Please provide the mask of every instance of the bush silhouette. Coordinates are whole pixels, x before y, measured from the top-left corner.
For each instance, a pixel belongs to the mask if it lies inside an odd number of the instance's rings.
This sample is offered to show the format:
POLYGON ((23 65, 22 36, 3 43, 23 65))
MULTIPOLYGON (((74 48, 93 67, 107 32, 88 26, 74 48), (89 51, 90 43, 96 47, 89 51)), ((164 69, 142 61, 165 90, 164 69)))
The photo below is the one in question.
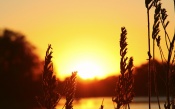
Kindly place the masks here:
POLYGON ((34 51, 35 47, 32 45, 27 41, 26 42, 25 36, 19 33, 11 31, 11 30, 6 29, 2 31, 2 34, 0 34, 0 84, 1 88, 0 93, 0 107, 3 108, 10 108, 27 109, 34 106, 36 104, 35 101, 35 95, 37 95, 41 88, 39 86, 39 81, 34 80, 35 75, 36 77, 36 72, 39 72, 41 62, 38 57, 34 51))

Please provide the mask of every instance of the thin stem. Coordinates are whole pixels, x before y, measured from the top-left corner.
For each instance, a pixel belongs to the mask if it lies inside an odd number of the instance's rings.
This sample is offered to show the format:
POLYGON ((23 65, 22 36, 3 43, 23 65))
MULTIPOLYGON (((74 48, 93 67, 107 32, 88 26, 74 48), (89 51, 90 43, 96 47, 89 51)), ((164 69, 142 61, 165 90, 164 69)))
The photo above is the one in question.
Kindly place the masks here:
POLYGON ((166 60, 162 49, 160 45, 159 47, 160 54, 161 56, 162 62, 165 62, 163 61, 164 59, 166 63, 168 61, 166 60))
POLYGON ((100 109, 103 109, 104 107, 103 105, 104 99, 103 97, 102 103, 100 109))
POLYGON ((130 105, 128 103, 128 109, 130 109, 130 105))
POLYGON ((65 103, 62 109, 64 109, 66 105, 65 103))
POLYGON ((147 13, 148 27, 148 55, 149 59, 148 72, 148 89, 149 103, 149 109, 151 109, 151 105, 150 101, 151 95, 151 80, 150 67, 150 62, 151 58, 150 53, 150 21, 149 14, 149 10, 147 7, 147 13))
POLYGON ((168 51, 168 56, 167 67, 166 80, 166 84, 167 98, 167 108, 170 109, 170 89, 169 82, 170 81, 169 78, 170 73, 169 75, 170 71, 170 62, 171 58, 174 45, 175 39, 175 33, 174 36, 171 43, 170 42, 170 47, 168 51))
POLYGON ((166 28, 161 17, 160 16, 160 20, 165 33, 165 40, 167 48, 168 49, 169 49, 167 39, 168 37, 169 44, 171 42, 168 34, 166 30, 166 28))
POLYGON ((166 36, 166 32, 165 35, 165 40, 167 48, 168 49, 169 49, 166 36))
POLYGON ((157 87, 157 80, 155 68, 155 39, 153 39, 153 69, 154 79, 154 83, 155 89, 154 87, 157 98, 157 100, 159 108, 160 109, 161 109, 160 104, 158 92, 157 87))

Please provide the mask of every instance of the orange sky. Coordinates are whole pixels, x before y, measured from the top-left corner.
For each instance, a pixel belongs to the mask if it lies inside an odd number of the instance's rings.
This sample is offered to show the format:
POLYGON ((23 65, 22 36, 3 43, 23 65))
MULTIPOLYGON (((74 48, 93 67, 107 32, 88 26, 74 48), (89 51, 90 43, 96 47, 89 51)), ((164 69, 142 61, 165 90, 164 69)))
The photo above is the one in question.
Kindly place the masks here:
MULTIPOLYGON (((53 50, 53 60, 59 77, 64 77, 71 74, 72 71, 78 70, 81 73, 79 74, 87 76, 92 73, 96 76, 102 78, 108 75, 112 75, 117 72, 119 72, 119 66, 120 62, 119 51, 120 28, 125 26, 128 32, 128 39, 127 41, 129 45, 128 48, 129 50, 127 56, 133 56, 135 67, 141 63, 146 62, 147 56, 147 20, 145 4, 145 0, 76 0, 34 0, 36 1, 28 0, 5 0, 0 2, 0 28, 8 28, 16 31, 21 32, 26 35, 28 40, 37 47, 37 52, 43 60, 48 43, 52 44, 53 50)), ((169 35, 173 37, 174 31, 174 17, 175 19, 174 13, 173 0, 165 1, 167 0, 162 0, 164 8, 165 6, 169 14, 168 19, 170 22, 168 29, 169 35)), ((157 55, 159 59, 159 52, 157 51, 157 55)), ((166 45, 162 44, 163 48, 166 45)))

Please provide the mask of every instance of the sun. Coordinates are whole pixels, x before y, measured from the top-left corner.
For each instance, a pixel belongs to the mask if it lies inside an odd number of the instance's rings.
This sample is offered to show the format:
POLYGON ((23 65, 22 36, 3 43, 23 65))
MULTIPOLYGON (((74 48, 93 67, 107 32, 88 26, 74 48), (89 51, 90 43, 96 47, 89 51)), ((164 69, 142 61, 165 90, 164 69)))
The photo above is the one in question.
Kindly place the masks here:
POLYGON ((71 75, 71 72, 77 72, 77 77, 81 79, 87 80, 102 79, 103 79, 109 76, 114 75, 116 69, 112 69, 112 67, 116 64, 111 64, 111 61, 106 60, 100 57, 101 56, 92 55, 88 54, 88 56, 83 55, 83 56, 80 55, 72 58, 72 57, 67 59, 66 61, 58 61, 61 59, 55 59, 55 63, 57 64, 56 71, 57 69, 57 77, 61 80, 63 80, 71 75))
POLYGON ((104 76, 103 70, 101 69, 103 69, 101 65, 100 67, 100 64, 94 61, 90 60, 82 60, 84 61, 79 61, 76 65, 75 67, 77 68, 75 68, 78 73, 78 77, 79 76, 83 79, 88 79, 99 78, 103 76, 104 76))

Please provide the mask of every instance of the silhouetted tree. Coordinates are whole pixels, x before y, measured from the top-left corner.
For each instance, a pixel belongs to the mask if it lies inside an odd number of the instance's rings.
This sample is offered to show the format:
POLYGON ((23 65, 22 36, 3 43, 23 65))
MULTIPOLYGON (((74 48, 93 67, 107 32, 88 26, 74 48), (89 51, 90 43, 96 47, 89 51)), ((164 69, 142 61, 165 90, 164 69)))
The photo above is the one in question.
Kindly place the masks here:
POLYGON ((40 72, 39 69, 41 61, 39 61, 39 59, 35 52, 34 53, 35 47, 28 42, 25 38, 25 36, 19 33, 11 31, 11 30, 6 29, 2 31, 2 34, 0 34, 0 88, 0 108, 8 109, 11 108, 24 109, 28 109, 35 105, 35 95, 38 95, 39 89, 39 82, 33 79, 36 74, 36 72, 40 72))

